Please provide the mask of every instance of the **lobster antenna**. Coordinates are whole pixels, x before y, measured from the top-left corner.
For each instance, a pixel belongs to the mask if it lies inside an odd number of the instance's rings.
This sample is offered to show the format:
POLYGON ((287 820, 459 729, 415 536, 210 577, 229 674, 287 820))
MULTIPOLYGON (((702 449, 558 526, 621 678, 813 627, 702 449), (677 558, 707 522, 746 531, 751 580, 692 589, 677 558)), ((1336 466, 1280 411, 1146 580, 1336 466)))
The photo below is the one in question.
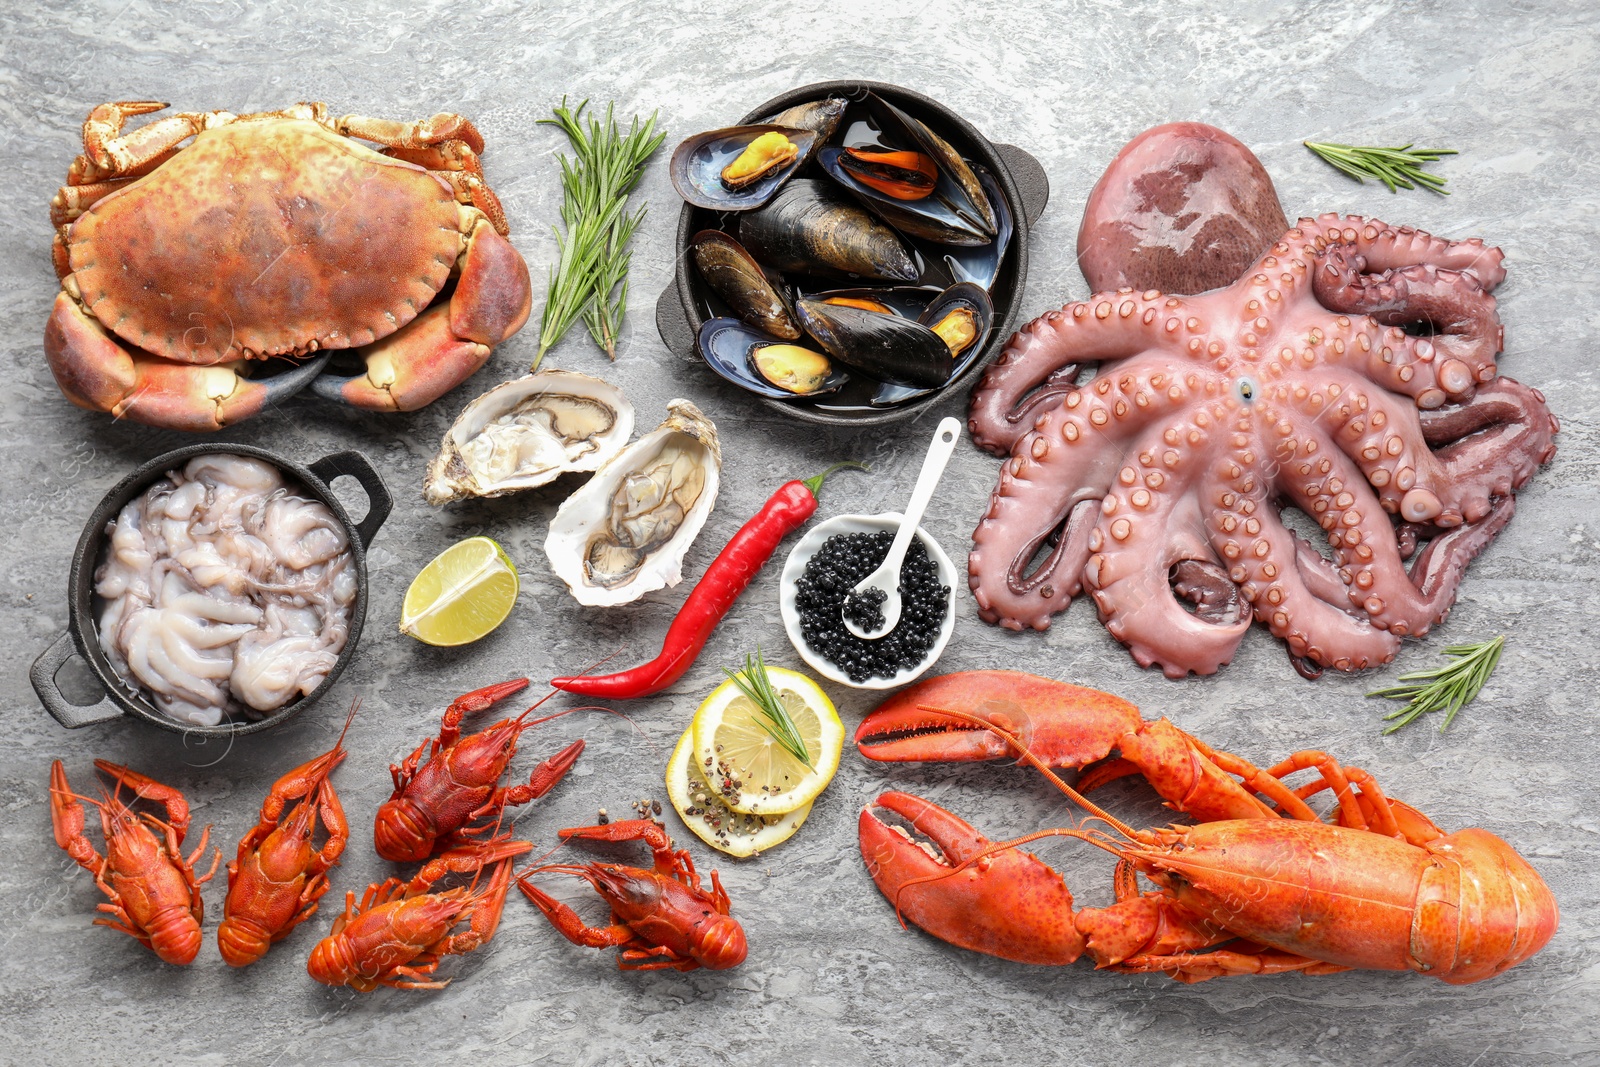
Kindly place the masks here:
POLYGON ((1136 841, 1142 840, 1140 833, 1125 824, 1085 797, 1064 781, 1044 762, 1031 751, 1018 735, 981 715, 969 712, 951 710, 918 704, 918 710, 950 716, 985 728, 1003 738, 1019 752, 1021 758, 1043 774, 1062 792, 1081 807, 1103 820, 1131 840, 1136 841))

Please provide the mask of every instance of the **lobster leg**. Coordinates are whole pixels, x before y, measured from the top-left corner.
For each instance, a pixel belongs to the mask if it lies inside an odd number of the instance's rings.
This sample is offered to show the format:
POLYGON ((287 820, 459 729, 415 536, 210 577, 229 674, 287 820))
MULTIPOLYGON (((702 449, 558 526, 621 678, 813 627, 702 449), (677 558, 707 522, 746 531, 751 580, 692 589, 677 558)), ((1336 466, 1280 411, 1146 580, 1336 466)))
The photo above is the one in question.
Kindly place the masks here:
POLYGON ((62 762, 58 759, 52 763, 50 785, 51 817, 56 843, 79 865, 93 874, 97 881, 112 899, 117 899, 117 894, 101 879, 106 860, 95 849, 85 833, 86 817, 82 804, 71 793, 62 762))
MULTIPOLYGON (((161 804, 167 813, 166 823, 170 825, 175 833, 177 843, 181 845, 189 827, 190 817, 187 802, 180 791, 151 779, 147 776, 103 759, 95 759, 95 767, 122 785, 128 786, 139 798, 161 804)), ((174 857, 182 854, 174 849, 174 857)))
POLYGON ((635 819, 588 827, 563 829, 557 834, 563 841, 575 839, 615 842, 642 841, 652 849, 655 872, 670 877, 697 890, 702 887, 688 850, 674 850, 669 836, 661 825, 649 819, 635 819))
POLYGON ((586 742, 580 738, 538 765, 531 773, 528 783, 509 787, 496 788, 487 802, 473 813, 473 819, 490 812, 498 812, 509 806, 521 805, 544 796, 562 780, 576 762, 584 750, 586 742))

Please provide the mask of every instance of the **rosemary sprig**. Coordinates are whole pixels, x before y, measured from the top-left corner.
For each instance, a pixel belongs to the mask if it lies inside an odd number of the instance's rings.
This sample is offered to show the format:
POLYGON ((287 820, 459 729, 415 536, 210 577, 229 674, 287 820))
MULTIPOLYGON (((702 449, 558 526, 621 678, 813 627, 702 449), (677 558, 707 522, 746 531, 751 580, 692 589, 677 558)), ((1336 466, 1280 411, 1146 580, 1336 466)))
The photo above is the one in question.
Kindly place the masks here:
POLYGON ((567 233, 557 232, 559 261, 550 268, 546 303, 541 320, 540 346, 533 365, 536 370, 546 351, 557 343, 579 315, 583 315, 595 342, 614 360, 617 335, 626 305, 626 278, 632 257, 628 243, 647 212, 642 206, 632 214, 625 210, 627 198, 639 180, 645 163, 664 140, 665 132, 655 132, 656 114, 642 124, 636 116, 624 136, 614 117, 614 105, 608 105, 604 122, 592 116, 581 122, 587 99, 571 111, 564 100, 553 111, 554 118, 538 120, 563 130, 574 150, 575 157, 561 156, 563 195, 561 217, 567 233))
POLYGON ((1384 734, 1392 733, 1424 714, 1443 710, 1447 713, 1439 731, 1448 727, 1459 710, 1476 697, 1499 662, 1504 642, 1503 634, 1483 643, 1445 647, 1443 651, 1454 660, 1431 669, 1402 674, 1397 680, 1403 684, 1371 692, 1367 696, 1409 700, 1406 705, 1386 716, 1385 720, 1394 723, 1383 730, 1384 734))
POLYGON ((761 717, 757 722, 785 751, 811 769, 815 767, 796 725, 773 687, 758 646, 754 658, 747 655, 744 669, 736 673, 723 668, 724 672, 756 707, 761 717))
POLYGON ((1392 194, 1399 188, 1412 189, 1419 185, 1441 195, 1450 195, 1445 188, 1446 179, 1421 169, 1444 156, 1458 154, 1455 150, 1431 149, 1416 149, 1410 144, 1395 148, 1350 145, 1304 141, 1306 147, 1334 167, 1364 183, 1368 177, 1382 182, 1392 194))

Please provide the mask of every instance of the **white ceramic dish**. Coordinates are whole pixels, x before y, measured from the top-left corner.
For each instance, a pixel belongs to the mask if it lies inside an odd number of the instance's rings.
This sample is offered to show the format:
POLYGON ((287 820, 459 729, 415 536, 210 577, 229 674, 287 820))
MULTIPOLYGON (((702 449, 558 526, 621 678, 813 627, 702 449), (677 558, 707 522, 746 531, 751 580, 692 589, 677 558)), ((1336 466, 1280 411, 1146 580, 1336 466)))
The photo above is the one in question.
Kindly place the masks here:
POLYGON ((940 582, 951 589, 944 620, 937 639, 922 663, 888 678, 875 677, 864 682, 854 682, 839 668, 810 649, 803 638, 796 601, 796 585, 807 564, 827 539, 840 534, 892 532, 899 530, 903 517, 898 511, 876 515, 848 514, 834 517, 813 527, 795 546, 788 556, 780 581, 780 609, 787 634, 796 651, 813 670, 832 681, 856 688, 879 690, 901 686, 921 676, 941 655, 952 634, 955 616, 956 570, 949 557, 925 529, 918 527, 917 536, 936 565, 940 582))

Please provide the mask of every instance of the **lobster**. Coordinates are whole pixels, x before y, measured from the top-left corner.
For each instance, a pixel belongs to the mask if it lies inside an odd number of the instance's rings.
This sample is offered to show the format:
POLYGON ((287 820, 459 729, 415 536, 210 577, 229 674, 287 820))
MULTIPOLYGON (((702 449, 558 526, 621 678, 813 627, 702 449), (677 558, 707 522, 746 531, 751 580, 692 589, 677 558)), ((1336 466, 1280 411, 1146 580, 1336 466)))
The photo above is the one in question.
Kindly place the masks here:
POLYGON ((1163 720, 1144 721, 1132 705, 1106 694, 1016 672, 971 672, 934 678, 900 693, 865 718, 855 737, 864 756, 883 760, 1021 758, 1112 831, 1055 828, 994 844, 954 814, 908 793, 886 793, 859 816, 860 850, 876 883, 905 919, 951 944, 1027 963, 1070 964, 1087 952, 1097 967, 1125 973, 1164 973, 1186 983, 1240 974, 1329 973, 1352 969, 1411 970, 1460 985, 1491 978, 1537 953, 1552 938, 1560 918, 1556 902, 1537 872, 1501 838, 1475 827, 1447 835, 1416 808, 1388 797, 1370 774, 1315 751, 1301 752, 1266 770, 1210 747, 1163 720), (1076 911, 1062 876, 1017 846, 1052 835, 1078 838, 1116 855, 1115 904, 1076 911), (1202 821, 1145 831, 1128 827, 1081 794, 1129 773, 1139 773, 1173 807, 1202 821), (1337 798, 1332 823, 1321 820, 1305 802, 1323 791, 1337 798), (1051 767, 1087 767, 1075 791, 1051 767), (1293 790, 1282 779, 1308 769, 1317 777, 1293 790), (1136 875, 1143 875, 1159 889, 1141 894, 1136 875), (931 849, 915 840, 905 827, 931 841, 931 849))
POLYGON ((653 870, 608 863, 540 865, 518 875, 517 884, 525 896, 542 911, 555 929, 575 945, 598 948, 621 947, 617 962, 622 970, 692 969, 729 969, 744 961, 748 948, 742 927, 730 914, 730 901, 715 870, 711 875, 712 891, 705 892, 688 850, 673 850, 669 836, 660 825, 646 818, 559 831, 561 840, 642 841, 653 850, 653 870), (612 908, 611 925, 588 927, 573 909, 533 885, 529 876, 543 872, 563 872, 586 880, 612 908))
POLYGON ((440 850, 466 845, 479 830, 468 825, 479 819, 497 820, 507 806, 523 804, 544 795, 566 775, 585 747, 580 738, 534 769, 527 784, 503 788, 497 784, 515 754, 520 733, 555 716, 531 720, 525 717, 544 701, 536 703, 516 719, 504 719, 478 733, 462 737, 460 724, 465 715, 482 711, 528 687, 527 678, 488 686, 460 696, 447 707, 438 737, 423 741, 400 766, 390 765, 395 792, 377 811, 374 834, 377 854, 395 862, 422 861, 440 850))
POLYGON ((320 983, 371 992, 381 985, 406 989, 442 989, 451 981, 432 978, 442 956, 471 952, 491 940, 499 924, 511 878, 511 860, 531 850, 532 843, 497 836, 483 842, 456 847, 427 862, 409 882, 395 877, 368 886, 358 906, 354 891, 347 892, 345 912, 334 921, 331 932, 314 947, 306 964, 309 975, 320 983), (428 890, 450 873, 473 873, 473 884, 435 893, 428 890), (477 887, 477 876, 489 865, 495 866, 483 888, 477 887), (455 934, 450 931, 465 920, 469 929, 455 934))
POLYGON ((341 734, 329 751, 287 772, 275 782, 262 805, 259 822, 241 839, 236 859, 227 865, 228 892, 216 939, 223 959, 231 966, 242 967, 261 959, 273 945, 316 912, 320 898, 329 890, 327 872, 337 863, 349 839, 349 826, 329 775, 347 756, 342 743, 360 702, 353 703, 341 734), (319 818, 327 834, 321 849, 312 846, 319 818))
POLYGON ((181 792, 107 760, 95 760, 96 768, 116 781, 116 789, 98 801, 72 794, 60 759, 52 762, 50 784, 51 812, 55 841, 82 867, 90 871, 109 900, 96 906, 104 915, 93 922, 133 936, 168 964, 187 965, 196 958, 202 942, 203 902, 198 888, 213 877, 222 854, 217 850, 207 874, 197 877, 193 865, 206 849, 210 827, 206 827, 194 852, 185 858, 181 848, 190 823, 189 808, 181 792), (86 820, 83 799, 99 808, 106 853, 100 856, 84 832, 86 820), (163 805, 165 820, 147 812, 137 812, 119 796, 124 785, 139 799, 163 805))

